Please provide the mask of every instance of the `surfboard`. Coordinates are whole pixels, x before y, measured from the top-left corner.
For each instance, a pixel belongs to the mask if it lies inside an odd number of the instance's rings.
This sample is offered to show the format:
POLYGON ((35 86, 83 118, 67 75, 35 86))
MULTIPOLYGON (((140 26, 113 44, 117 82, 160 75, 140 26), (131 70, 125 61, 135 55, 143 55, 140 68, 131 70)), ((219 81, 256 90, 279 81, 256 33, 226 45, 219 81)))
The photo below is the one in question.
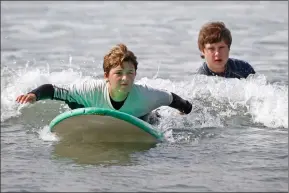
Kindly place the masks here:
POLYGON ((107 109, 101 108, 92 107, 88 108, 80 108, 65 112, 57 116, 50 122, 49 126, 51 132, 56 134, 61 140, 93 142, 120 142, 143 143, 157 143, 163 141, 163 134, 159 132, 150 124, 138 118, 126 113, 114 110, 107 109))

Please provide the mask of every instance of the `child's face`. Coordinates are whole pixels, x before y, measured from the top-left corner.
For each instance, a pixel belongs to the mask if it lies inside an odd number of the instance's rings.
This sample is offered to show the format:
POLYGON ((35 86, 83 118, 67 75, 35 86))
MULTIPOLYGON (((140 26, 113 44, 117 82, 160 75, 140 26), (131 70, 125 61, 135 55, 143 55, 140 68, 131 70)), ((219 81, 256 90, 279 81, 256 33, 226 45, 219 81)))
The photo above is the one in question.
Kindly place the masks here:
POLYGON ((220 42, 210 44, 210 43, 205 44, 205 47, 202 53, 204 56, 209 68, 215 72, 222 72, 224 69, 225 71, 225 66, 228 60, 229 56, 229 52, 230 50, 228 46, 224 41, 220 41, 220 42))
POLYGON ((123 69, 120 65, 116 67, 111 69, 108 74, 106 72, 105 74, 105 78, 108 82, 110 85, 110 90, 114 93, 120 93, 125 94, 129 93, 132 87, 136 75, 136 71, 134 66, 132 62, 126 62, 126 60, 123 64, 123 69))

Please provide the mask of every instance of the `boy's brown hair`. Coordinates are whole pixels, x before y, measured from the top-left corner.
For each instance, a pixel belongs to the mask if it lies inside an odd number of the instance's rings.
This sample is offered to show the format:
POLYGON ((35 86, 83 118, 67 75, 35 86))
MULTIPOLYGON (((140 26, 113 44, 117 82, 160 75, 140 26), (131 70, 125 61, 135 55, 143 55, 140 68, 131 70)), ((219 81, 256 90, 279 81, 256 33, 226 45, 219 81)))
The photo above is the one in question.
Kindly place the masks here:
POLYGON ((132 51, 128 50, 126 45, 124 44, 119 44, 115 46, 104 56, 103 67, 104 72, 108 74, 112 68, 119 66, 123 67, 123 62, 127 61, 132 62, 135 68, 136 71, 137 69, 137 64, 138 66, 137 58, 132 51))
MULTIPOLYGON (((226 27, 224 23, 222 22, 216 21, 218 22, 209 22, 203 25, 199 33, 198 40, 198 44, 199 50, 202 52, 204 50, 205 46, 205 44, 209 43, 210 44, 219 42, 223 40, 228 46, 229 50, 232 43, 232 38, 230 30, 227 28, 226 27)), ((202 56, 201 54, 201 58, 204 58, 203 54, 202 56)))

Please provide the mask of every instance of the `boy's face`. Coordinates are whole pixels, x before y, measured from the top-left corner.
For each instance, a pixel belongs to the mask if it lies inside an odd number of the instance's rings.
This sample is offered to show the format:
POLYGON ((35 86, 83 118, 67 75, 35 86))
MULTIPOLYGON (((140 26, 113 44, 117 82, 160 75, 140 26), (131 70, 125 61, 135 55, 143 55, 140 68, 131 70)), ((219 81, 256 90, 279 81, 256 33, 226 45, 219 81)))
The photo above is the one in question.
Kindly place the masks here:
POLYGON ((210 70, 211 70, 218 73, 219 72, 223 72, 225 71, 225 67, 229 57, 229 52, 230 50, 227 44, 222 40, 222 41, 215 43, 211 43, 213 44, 208 43, 204 45, 204 49, 202 53, 210 70))
POLYGON ((129 93, 132 87, 136 75, 136 71, 134 66, 132 62, 126 62, 126 60, 123 64, 123 69, 120 65, 116 67, 111 69, 108 74, 106 72, 105 74, 105 78, 108 82, 110 85, 110 90, 114 93, 120 93, 125 94, 129 93))

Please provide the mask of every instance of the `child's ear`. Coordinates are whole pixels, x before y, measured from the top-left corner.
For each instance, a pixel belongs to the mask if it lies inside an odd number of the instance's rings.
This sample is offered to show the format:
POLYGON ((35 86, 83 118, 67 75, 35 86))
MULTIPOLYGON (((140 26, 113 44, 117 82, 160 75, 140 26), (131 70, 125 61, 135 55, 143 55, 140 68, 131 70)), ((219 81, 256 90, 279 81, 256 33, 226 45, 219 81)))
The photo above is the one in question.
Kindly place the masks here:
POLYGON ((104 78, 106 81, 106 82, 110 81, 108 79, 108 73, 104 72, 104 78))
POLYGON ((203 59, 205 58, 205 54, 204 51, 201 51, 200 57, 203 59))

